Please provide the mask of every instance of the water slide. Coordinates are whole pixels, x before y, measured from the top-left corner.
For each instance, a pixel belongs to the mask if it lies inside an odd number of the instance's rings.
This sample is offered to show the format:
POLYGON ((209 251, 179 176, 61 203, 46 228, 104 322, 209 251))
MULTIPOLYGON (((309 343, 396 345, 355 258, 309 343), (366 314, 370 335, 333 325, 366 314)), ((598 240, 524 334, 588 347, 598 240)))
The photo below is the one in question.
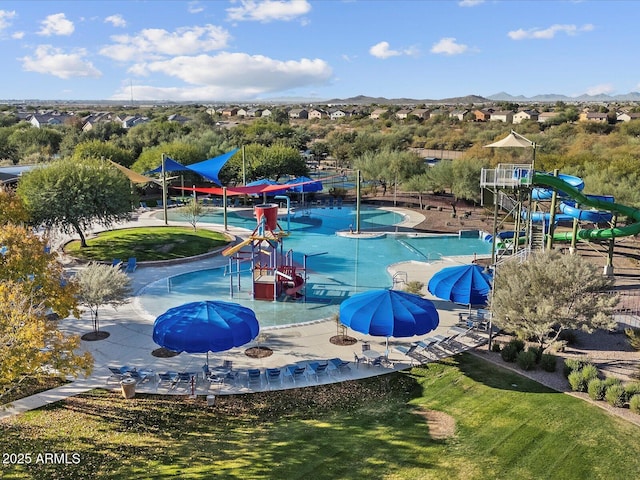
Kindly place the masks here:
POLYGON ((294 297, 298 295, 299 291, 304 287, 304 281, 303 277, 299 274, 296 274, 293 280, 295 286, 285 289, 285 293, 290 296, 294 297))
MULTIPOLYGON (((548 174, 535 172, 533 176, 533 184, 537 186, 549 187, 568 196, 580 205, 596 209, 594 215, 602 211, 610 212, 627 217, 634 222, 622 227, 583 229, 577 231, 577 240, 597 240, 636 235, 640 233, 640 209, 618 204, 612 201, 612 197, 589 195, 582 194, 581 190, 559 177, 548 174)), ((572 232, 554 232, 553 239, 557 241, 572 241, 572 232)), ((591 221, 583 216, 583 220, 591 221)), ((590 212, 585 209, 581 212, 590 212)), ((574 209, 576 203, 572 203, 574 209)), ((572 204, 567 203, 570 208, 572 204)))
POLYGON ((226 248, 221 252, 223 256, 230 256, 234 254, 240 250, 244 247, 250 244, 254 240, 251 238, 249 238, 239 243, 226 248))

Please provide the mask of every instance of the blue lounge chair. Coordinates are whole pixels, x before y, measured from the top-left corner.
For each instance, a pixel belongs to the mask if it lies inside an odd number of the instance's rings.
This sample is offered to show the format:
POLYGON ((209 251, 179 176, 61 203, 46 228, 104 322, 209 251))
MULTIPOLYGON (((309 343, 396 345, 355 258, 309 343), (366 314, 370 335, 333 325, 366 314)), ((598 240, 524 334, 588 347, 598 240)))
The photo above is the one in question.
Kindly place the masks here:
POLYGON ((327 370, 328 366, 328 362, 309 362, 309 366, 313 374, 316 377, 316 381, 320 381, 320 377, 328 378, 328 372, 327 370))
POLYGON ((121 268, 123 262, 122 261, 120 258, 113 258, 111 266, 114 267, 121 268))
POLYGON ((277 368, 268 368, 266 371, 266 377, 269 387, 277 383, 281 385, 282 385, 282 373, 281 369, 277 368))
POLYGON ((125 272, 130 273, 134 272, 136 270, 137 266, 137 261, 135 257, 130 257, 127 262, 126 269, 125 267, 125 272))
POLYGON ((178 380, 178 373, 169 371, 167 372, 158 374, 158 383, 156 389, 163 383, 168 383, 171 390, 176 387, 178 380))
POLYGON ((262 388, 262 375, 260 369, 250 369, 247 371, 248 379, 248 387, 253 389, 258 388, 262 388))
POLYGON ((306 381, 307 379, 306 372, 306 368, 302 366, 298 365, 288 365, 287 368, 292 381, 294 384, 298 381, 306 381))
POLYGON ((339 373, 345 373, 350 371, 351 370, 349 364, 350 362, 342 360, 342 359, 336 357, 329 360, 329 363, 331 363, 339 373))

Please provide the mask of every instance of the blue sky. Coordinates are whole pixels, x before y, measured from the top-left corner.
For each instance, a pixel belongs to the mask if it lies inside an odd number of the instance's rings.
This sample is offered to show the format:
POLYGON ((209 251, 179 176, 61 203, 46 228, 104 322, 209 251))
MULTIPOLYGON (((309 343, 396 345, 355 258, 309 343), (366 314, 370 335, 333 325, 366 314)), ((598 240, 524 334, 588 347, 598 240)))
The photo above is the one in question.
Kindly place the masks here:
POLYGON ((562 94, 570 96, 605 93, 612 95, 640 91, 640 63, 636 59, 640 46, 637 23, 640 15, 640 1, 519 0, 261 0, 171 1, 167 0, 49 1, 0 1, 0 99, 229 101, 253 101, 303 98, 317 101, 361 95, 390 98, 439 99, 473 94, 487 96, 503 91, 513 95, 562 94))

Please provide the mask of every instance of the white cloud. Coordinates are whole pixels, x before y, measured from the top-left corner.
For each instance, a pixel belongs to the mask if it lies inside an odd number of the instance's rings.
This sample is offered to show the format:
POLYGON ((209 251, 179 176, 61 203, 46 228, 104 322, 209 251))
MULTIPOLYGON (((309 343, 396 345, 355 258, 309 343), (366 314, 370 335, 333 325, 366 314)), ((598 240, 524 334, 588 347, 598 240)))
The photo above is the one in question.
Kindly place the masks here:
POLYGON ((14 11, 0 10, 0 30, 3 30, 7 28, 11 25, 11 20, 16 17, 16 12, 14 11))
POLYGON ((456 38, 450 37, 446 37, 441 39, 431 47, 431 52, 436 54, 453 55, 458 55, 463 53, 468 50, 468 46, 464 44, 457 43, 456 38))
POLYGON ((16 32, 11 35, 11 38, 19 40, 24 38, 25 34, 25 32, 21 31, 20 32, 16 32))
POLYGON ((67 36, 72 34, 75 28, 73 22, 67 19, 64 13, 60 13, 47 16, 46 19, 41 22, 42 27, 38 33, 40 35, 47 36, 58 35, 62 36, 63 35, 67 36))
POLYGON ((404 55, 409 56, 416 56, 419 54, 419 50, 415 47, 410 47, 403 50, 394 50, 390 48, 390 44, 386 41, 382 41, 377 44, 370 47, 369 52, 372 56, 383 59, 386 59, 395 56, 400 56, 404 55))
POLYGON ((146 29, 135 35, 115 35, 110 38, 115 43, 102 48, 100 54, 119 61, 138 61, 146 59, 158 60, 165 56, 195 54, 224 48, 231 37, 227 30, 213 25, 204 26, 184 27, 178 29, 174 32, 169 32, 163 29, 146 29))
POLYGON ((485 2, 485 0, 460 0, 458 3, 459 6, 464 7, 473 7, 481 4, 485 2))
POLYGON ((110 23, 115 27, 122 27, 122 28, 126 27, 126 22, 124 18, 119 14, 114 14, 116 15, 112 15, 105 18, 105 23, 110 23))
POLYGON ((298 61, 282 61, 259 55, 252 56, 242 53, 221 53, 216 55, 181 56, 166 60, 134 65, 129 72, 138 75, 149 75, 161 73, 181 80, 197 87, 188 89, 192 99, 234 98, 238 99, 253 98, 262 94, 276 92, 313 85, 325 84, 331 78, 332 70, 325 61, 318 59, 302 59, 298 61))
POLYGON ((306 0, 264 0, 260 1, 250 0, 239 0, 240 6, 228 8, 227 12, 229 20, 238 21, 258 21, 264 23, 275 21, 290 21, 308 13, 311 9, 310 3, 306 0))
POLYGON ((612 94, 615 90, 615 89, 612 84, 601 84, 588 88, 585 93, 589 95, 612 94))
POLYGON ((520 29, 508 32, 508 36, 513 40, 536 39, 552 39, 559 33, 564 33, 570 36, 576 35, 579 33, 592 31, 595 27, 591 24, 586 24, 580 27, 570 24, 555 24, 545 29, 534 28, 528 30, 520 29))
POLYGON ((101 72, 95 68, 91 62, 84 60, 87 54, 86 49, 78 49, 71 53, 64 53, 61 49, 48 45, 41 45, 36 48, 35 56, 26 56, 21 58, 23 69, 28 71, 52 75, 64 79, 83 77, 98 77, 103 76, 101 72))
POLYGON ((202 7, 199 1, 192 1, 188 3, 188 5, 187 9, 189 13, 194 14, 200 13, 204 11, 204 7, 202 7))

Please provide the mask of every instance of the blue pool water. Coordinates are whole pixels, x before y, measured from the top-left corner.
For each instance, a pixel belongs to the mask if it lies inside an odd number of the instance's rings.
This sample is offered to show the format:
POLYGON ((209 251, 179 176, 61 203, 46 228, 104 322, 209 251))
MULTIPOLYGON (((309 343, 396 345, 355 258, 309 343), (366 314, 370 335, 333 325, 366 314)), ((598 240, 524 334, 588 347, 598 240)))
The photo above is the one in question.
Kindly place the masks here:
MULTIPOLYGON (((306 262, 308 278, 304 290, 304 297, 298 300, 276 301, 252 300, 251 295, 251 276, 249 262, 240 264, 240 287, 238 291, 238 274, 228 275, 229 267, 196 271, 176 276, 150 284, 141 294, 140 301, 143 308, 155 317, 169 308, 197 300, 214 299, 237 302, 254 310, 263 327, 305 322, 330 317, 339 311, 339 304, 350 295, 371 289, 391 287, 392 281, 386 270, 389 264, 406 261, 433 261, 445 256, 469 255, 490 253, 491 244, 475 238, 460 238, 456 235, 446 236, 417 236, 413 234, 389 234, 376 238, 353 238, 336 235, 336 231, 345 231, 355 224, 355 211, 349 207, 337 208, 316 208, 291 215, 288 222, 286 215, 278 218, 283 230, 290 226, 291 235, 285 238, 283 245, 284 253, 292 249, 294 264, 301 266, 306 262), (231 296, 231 279, 233 286, 233 296, 231 296)), ((366 230, 376 228, 394 232, 393 225, 402 221, 402 216, 396 213, 377 209, 368 209, 361 211, 361 229, 366 230)), ((256 225, 255 219, 229 214, 227 224, 253 230, 256 225)), ((222 215, 215 214, 202 221, 222 223, 222 215)), ((233 262, 232 269, 237 272, 237 263, 233 262)))

